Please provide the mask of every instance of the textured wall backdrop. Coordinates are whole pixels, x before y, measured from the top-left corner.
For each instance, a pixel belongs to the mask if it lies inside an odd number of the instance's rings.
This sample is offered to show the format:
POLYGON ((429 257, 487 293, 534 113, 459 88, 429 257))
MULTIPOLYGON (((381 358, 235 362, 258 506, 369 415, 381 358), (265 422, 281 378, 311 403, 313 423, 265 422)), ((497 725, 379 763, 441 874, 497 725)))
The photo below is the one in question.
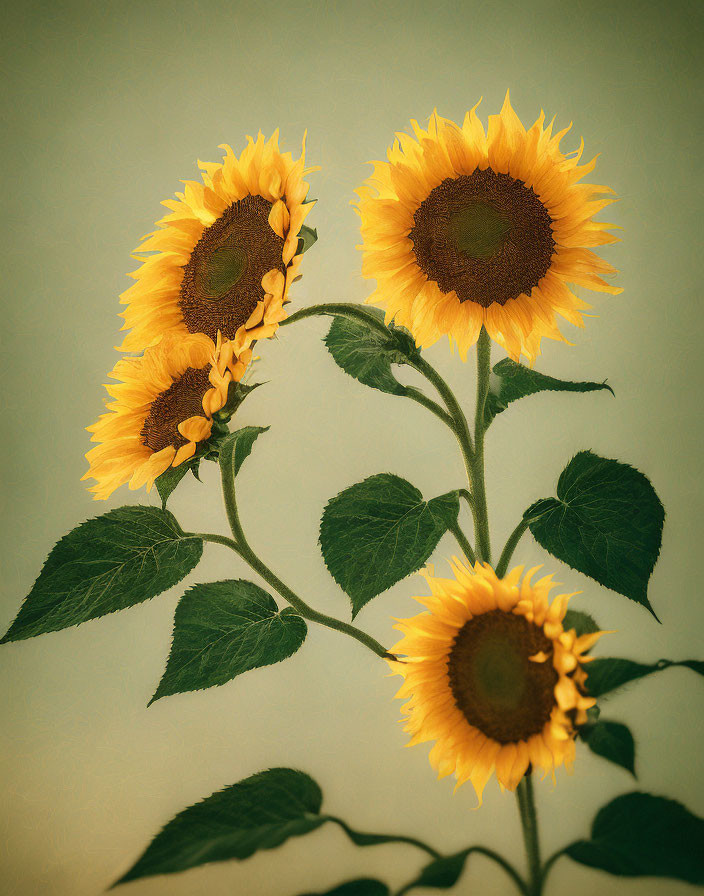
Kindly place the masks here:
MULTIPOLYGON (((360 277, 357 218, 348 202, 368 170, 364 162, 382 155, 393 133, 434 110, 457 120, 483 94, 482 116, 498 110, 507 86, 522 120, 531 122, 542 108, 573 128, 564 146, 585 136, 587 155, 601 153, 597 182, 611 184, 622 199, 607 218, 624 227, 624 241, 604 253, 619 268, 622 297, 596 297, 596 315, 583 332, 566 327, 575 347, 547 343, 537 369, 567 379, 609 379, 617 394, 537 396, 517 405, 490 430, 488 484, 493 538, 502 541, 529 502, 550 491, 570 454, 583 447, 632 463, 651 477, 668 511, 662 554, 650 586, 661 626, 637 606, 556 563, 525 537, 514 559, 557 568, 559 580, 584 593, 577 604, 618 630, 608 651, 641 659, 702 657, 700 416, 702 379, 699 195, 702 7, 700 3, 429 2, 200 2, 43 3, 29 0, 4 13, 5 46, 2 347, 4 523, 0 627, 4 632, 56 539, 88 516, 136 499, 124 489, 97 506, 82 485, 88 426, 101 410, 102 384, 116 357, 118 296, 128 285, 129 253, 160 214, 159 203, 196 172, 195 160, 217 160, 219 142, 241 147, 244 135, 281 127, 283 147, 296 150, 307 127, 309 160, 323 169, 311 178, 320 241, 304 260, 304 278, 294 290, 295 307, 326 299, 362 301, 370 288, 360 277)), ((221 787, 271 765, 293 765, 314 774, 325 790, 327 806, 362 829, 406 832, 451 849, 480 840, 523 862, 515 800, 491 783, 478 813, 469 785, 454 798, 449 781, 436 783, 423 747, 404 751, 394 679, 355 641, 318 629, 293 659, 202 693, 172 697, 146 708, 167 656, 177 588, 143 606, 72 629, 0 648, 1 891, 16 896, 94 896, 120 875, 172 813, 221 787)), ((415 405, 360 386, 335 367, 321 342, 325 322, 298 323, 261 349, 261 375, 270 382, 243 406, 242 423, 272 424, 240 477, 241 506, 254 546, 311 604, 344 615, 347 599, 327 575, 316 544, 319 515, 328 497, 368 474, 393 470, 434 495, 458 486, 462 472, 455 446, 437 421, 415 405)), ((251 859, 127 885, 137 894, 290 896, 366 873, 399 885, 420 860, 410 846, 356 850, 332 827, 251 859)), ((609 711, 635 731, 640 787, 683 800, 704 815, 703 687, 693 674, 676 668, 614 697, 609 711)), ((537 787, 545 851, 584 834, 597 806, 634 785, 625 772, 581 750, 574 774, 537 787)), ((686 894, 687 884, 607 878, 562 860, 554 871, 549 893, 686 894)), ((175 495, 172 509, 194 530, 226 531, 213 469, 175 495)), ((391 642, 391 616, 410 615, 420 580, 406 580, 364 609, 359 623, 382 641, 391 642)), ((428 355, 469 403, 475 375, 441 344, 428 355)), ((505 893, 501 872, 477 857, 457 892, 505 893)), ((210 545, 204 566, 187 581, 247 574, 227 552, 210 545)), ((455 548, 448 538, 436 553, 438 567, 455 548)))

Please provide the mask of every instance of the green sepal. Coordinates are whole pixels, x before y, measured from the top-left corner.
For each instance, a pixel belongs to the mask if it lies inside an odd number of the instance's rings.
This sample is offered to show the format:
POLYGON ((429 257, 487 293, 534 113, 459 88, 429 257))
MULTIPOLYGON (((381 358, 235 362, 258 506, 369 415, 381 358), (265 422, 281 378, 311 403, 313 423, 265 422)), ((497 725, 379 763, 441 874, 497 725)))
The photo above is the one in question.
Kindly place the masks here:
POLYGON ((260 434, 268 431, 269 427, 247 426, 232 433, 221 442, 219 448, 219 460, 221 467, 227 466, 232 468, 236 477, 242 464, 251 453, 254 443, 260 434))
POLYGON ((390 891, 387 885, 377 879, 365 878, 359 878, 342 884, 324 892, 300 894, 303 896, 390 896, 390 891))
POLYGON ((306 225, 302 225, 298 234, 298 242, 296 254, 298 255, 302 255, 316 243, 318 239, 317 229, 311 228, 306 225))
POLYGON ((459 496, 456 490, 426 501, 418 489, 401 477, 387 473, 372 476, 344 490, 329 501, 322 515, 319 539, 325 563, 333 578, 350 597, 354 616, 373 598, 423 566, 444 534, 456 523, 459 510, 459 496))
MULTIPOLYGON (((413 339, 405 330, 390 323, 384 332, 360 320, 341 316, 335 317, 324 341, 331 355, 340 368, 363 384, 387 393, 402 396, 407 395, 407 388, 396 379, 391 369, 392 365, 407 364, 419 355, 413 339)), ((365 314, 383 322, 384 315, 378 309, 364 308, 365 314)))
POLYGON ((562 624, 564 630, 568 631, 571 629, 575 629, 577 637, 587 634, 591 634, 600 631, 600 628, 591 615, 584 612, 568 609, 565 614, 562 624))
POLYGON ((121 507, 83 523, 61 539, 50 553, 39 576, 10 628, 0 643, 25 639, 44 633, 63 629, 143 602, 174 586, 195 567, 202 555, 203 543, 197 536, 184 534, 173 515, 168 511, 157 507, 137 505, 121 507))
POLYGON ((172 647, 164 674, 150 704, 162 697, 221 685, 250 670, 279 662, 293 655, 305 640, 307 629, 305 620, 289 608, 279 611, 274 599, 256 584, 242 580, 229 580, 192 586, 182 597, 175 611, 172 647))
POLYGON ((260 387, 264 383, 256 383, 249 385, 239 381, 237 382, 231 382, 228 388, 228 395, 225 405, 218 411, 213 414, 213 418, 216 423, 228 423, 231 418, 236 412, 245 399, 256 389, 260 387))
POLYGON ((635 767, 635 745, 633 737, 628 727, 620 723, 607 720, 600 720, 595 723, 582 726, 579 731, 579 736, 588 746, 592 752, 624 768, 636 778, 635 767))
MULTIPOLYGON (((185 462, 175 467, 170 467, 155 480, 155 484, 162 503, 162 509, 166 509, 168 499, 179 483, 183 479, 190 469, 194 469, 193 465, 185 462)), ((200 459, 196 463, 196 469, 200 459)), ((193 474, 198 478, 196 473, 193 474)))
POLYGON ((509 404, 524 397, 544 391, 578 392, 583 393, 600 390, 607 390, 613 395, 613 390, 607 383, 563 381, 546 375, 506 358, 494 365, 485 407, 485 426, 489 425, 496 415, 506 410, 509 404))
POLYGON ((234 859, 246 859, 261 850, 273 849, 292 837, 307 834, 324 824, 326 819, 320 815, 322 792, 314 780, 302 772, 287 768, 274 768, 252 776, 213 794, 179 813, 156 836, 139 859, 113 886, 133 880, 159 874, 175 873, 212 862, 234 859))
POLYGON ((590 839, 577 841, 565 849, 566 854, 581 864, 600 869, 614 875, 630 877, 649 876, 666 877, 700 885, 704 884, 704 819, 695 816, 677 801, 640 792, 634 792, 620 796, 598 811, 592 826, 590 839))
POLYGON ((664 514, 664 509, 649 480, 641 473, 628 465, 596 455, 589 451, 582 451, 575 455, 560 475, 557 487, 557 498, 540 499, 523 514, 533 535, 541 546, 555 557, 607 587, 646 607, 655 616, 647 595, 647 585, 660 551, 664 514))
POLYGON ((628 683, 665 669, 676 666, 686 667, 700 675, 704 675, 704 661, 691 660, 673 661, 662 659, 654 664, 645 664, 622 658, 600 658, 593 659, 585 668, 588 676, 585 685, 589 694, 594 697, 599 697, 612 692, 628 683))

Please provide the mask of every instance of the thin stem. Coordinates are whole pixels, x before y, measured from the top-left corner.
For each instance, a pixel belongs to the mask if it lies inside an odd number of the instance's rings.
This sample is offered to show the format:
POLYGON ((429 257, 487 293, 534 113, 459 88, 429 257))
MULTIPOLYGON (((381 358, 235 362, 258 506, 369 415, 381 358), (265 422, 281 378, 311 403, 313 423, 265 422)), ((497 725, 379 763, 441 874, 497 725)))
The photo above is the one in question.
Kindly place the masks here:
POLYGON ((388 337, 389 331, 384 322, 363 308, 351 303, 321 303, 301 309, 282 321, 279 326, 286 326, 304 319, 316 316, 339 316, 361 321, 388 337))
POLYGON ((522 536, 528 528, 529 522, 522 518, 509 537, 506 543, 496 567, 496 573, 499 578, 503 577, 507 570, 510 560, 515 549, 522 536))
POLYGON ((450 528, 450 529, 468 560, 473 564, 476 562, 476 557, 472 547, 458 523, 454 523, 450 528))
POLYGON ((366 646, 378 656, 385 659, 396 659, 376 639, 352 625, 317 611, 307 604, 291 589, 261 560, 248 543, 240 522, 236 501, 234 482, 234 472, 229 465, 223 465, 222 470, 223 495, 228 519, 234 538, 233 540, 216 535, 200 536, 209 541, 226 545, 234 550, 304 618, 348 635, 366 646))
POLYGON ((532 776, 528 773, 520 781, 516 791, 529 870, 529 878, 526 892, 527 896, 541 896, 543 879, 540 856, 537 821, 532 782, 532 776))
POLYGON ((542 870, 542 886, 544 887, 548 876, 554 864, 560 857, 566 853, 566 847, 555 852, 543 865, 542 870))
POLYGON ((341 827, 354 843, 361 845, 382 845, 383 843, 394 842, 404 843, 412 845, 425 852, 436 860, 441 858, 441 854, 427 844, 415 838, 401 835, 385 835, 362 833, 351 829, 343 820, 333 816, 326 816, 327 819, 337 824, 341 827), (366 843, 359 844, 360 839, 362 841, 366 840, 366 843))
MULTIPOLYGON (((473 846, 464 851, 467 857, 472 853, 478 853, 492 860, 502 868, 507 873, 514 883, 521 894, 527 895, 527 887, 520 875, 507 860, 493 850, 480 846, 473 846)), ((405 885, 396 892, 395 896, 403 896, 411 890, 418 886, 417 879, 405 885)))
POLYGON ((440 405, 428 397, 421 391, 413 387, 406 387, 405 396, 415 401, 435 415, 446 425, 453 429, 453 419, 440 405))
POLYGON ((477 344, 477 395, 475 419, 474 452, 471 459, 470 474, 473 498, 477 556, 480 561, 491 562, 491 554, 484 468, 484 435, 486 430, 485 417, 485 406, 489 388, 491 344, 486 329, 482 327, 477 344))

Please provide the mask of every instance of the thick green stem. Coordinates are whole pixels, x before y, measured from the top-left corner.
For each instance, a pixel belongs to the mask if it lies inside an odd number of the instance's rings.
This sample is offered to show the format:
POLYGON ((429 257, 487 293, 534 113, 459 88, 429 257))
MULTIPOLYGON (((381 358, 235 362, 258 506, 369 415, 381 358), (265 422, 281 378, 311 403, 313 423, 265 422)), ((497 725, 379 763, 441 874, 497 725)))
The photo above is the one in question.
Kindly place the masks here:
POLYGON ((510 535, 503 550, 496 567, 496 573, 499 578, 503 577, 507 571, 508 565, 515 549, 522 536, 528 528, 529 523, 526 519, 522 519, 510 535))
POLYGON ((378 656, 387 659, 396 659, 376 639, 352 625, 317 611, 308 605, 291 589, 261 560, 248 543, 240 522, 235 494, 234 471, 226 464, 222 469, 222 483, 224 500, 229 523, 234 537, 232 540, 218 535, 200 535, 204 540, 228 546, 236 552, 304 618, 340 632, 353 638, 366 646, 378 656))
POLYGON ((490 339, 486 330, 482 328, 477 344, 477 396, 475 418, 474 450, 470 466, 470 477, 474 510, 476 552, 479 560, 491 563, 491 554, 484 468, 484 435, 486 430, 485 417, 485 407, 489 388, 490 366, 490 339))
POLYGON ((526 896, 541 896, 543 879, 539 846, 537 819, 532 784, 532 776, 527 773, 519 783, 516 791, 528 865, 529 875, 526 896))

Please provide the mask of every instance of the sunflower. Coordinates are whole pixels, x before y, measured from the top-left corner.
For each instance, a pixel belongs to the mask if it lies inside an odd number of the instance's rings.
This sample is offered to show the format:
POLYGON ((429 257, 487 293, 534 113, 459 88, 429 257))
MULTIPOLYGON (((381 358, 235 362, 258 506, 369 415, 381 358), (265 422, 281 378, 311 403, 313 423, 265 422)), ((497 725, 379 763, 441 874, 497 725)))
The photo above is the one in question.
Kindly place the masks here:
POLYGON ((581 665, 590 659, 583 655, 603 633, 576 636, 574 629, 565 632, 562 623, 570 595, 562 594, 549 603, 548 594, 554 586, 551 575, 530 582, 538 567, 529 570, 521 581, 523 567, 518 567, 501 580, 489 565, 477 563, 472 570, 455 559, 453 565, 454 579, 434 578, 430 569, 425 572, 432 596, 415 598, 430 610, 395 625, 405 636, 391 651, 402 659, 389 662, 392 669, 406 680, 396 696, 411 699, 402 707, 407 723, 404 730, 414 735, 408 745, 435 740, 428 759, 441 777, 454 773, 458 787, 470 779, 481 802, 483 790, 494 768, 501 786, 513 790, 531 765, 552 773, 557 765, 570 765, 574 757, 576 726, 586 723, 586 710, 596 703, 583 692, 586 675, 581 665))
POLYGON ((199 163, 203 182, 185 181, 184 191, 161 203, 171 211, 156 223, 160 228, 145 237, 134 256, 142 265, 131 275, 137 282, 120 297, 125 305, 123 329, 130 330, 121 347, 124 351, 139 351, 157 342, 166 331, 183 335, 203 333, 215 341, 219 331, 225 340, 234 340, 237 353, 255 340, 272 336, 283 318, 291 282, 297 278, 302 257, 298 250, 300 229, 313 203, 305 202, 309 186, 303 179, 310 169, 305 169, 305 136, 299 160, 278 149, 278 130, 266 143, 261 132, 255 142, 250 138, 239 159, 226 144, 222 163, 199 163))
POLYGON ((581 312, 590 307, 570 290, 568 283, 614 294, 622 292, 601 277, 616 271, 589 248, 616 241, 606 225, 591 218, 614 199, 600 197, 613 192, 609 187, 579 183, 594 167, 596 159, 580 166, 584 141, 577 152, 565 156, 558 147, 569 128, 552 135, 552 122, 544 128, 544 112, 527 131, 510 105, 508 92, 500 114, 489 116, 487 134, 473 107, 461 127, 433 112, 426 132, 413 120, 415 138, 401 133, 388 152, 388 162, 375 162, 373 174, 357 192, 363 242, 363 277, 377 279, 377 288, 366 301, 385 306, 387 323, 392 319, 412 332, 419 346, 431 345, 446 333, 464 357, 483 326, 515 361, 523 354, 532 362, 540 352, 541 337, 565 341, 556 324, 556 312, 575 326, 584 326, 581 312))
POLYGON ((216 343, 203 334, 184 337, 166 335, 158 345, 147 348, 143 356, 119 360, 110 375, 119 382, 105 387, 113 400, 105 403, 109 411, 87 430, 93 433, 92 440, 101 443, 85 454, 91 466, 82 479, 94 478, 97 484, 90 488, 96 499, 105 499, 119 486, 128 482, 130 490, 146 485, 148 491, 156 478, 171 466, 177 466, 194 455, 198 444, 211 437, 213 415, 226 404, 230 383, 241 378, 251 358, 251 350, 243 350, 238 358, 232 355, 233 342, 216 343))

